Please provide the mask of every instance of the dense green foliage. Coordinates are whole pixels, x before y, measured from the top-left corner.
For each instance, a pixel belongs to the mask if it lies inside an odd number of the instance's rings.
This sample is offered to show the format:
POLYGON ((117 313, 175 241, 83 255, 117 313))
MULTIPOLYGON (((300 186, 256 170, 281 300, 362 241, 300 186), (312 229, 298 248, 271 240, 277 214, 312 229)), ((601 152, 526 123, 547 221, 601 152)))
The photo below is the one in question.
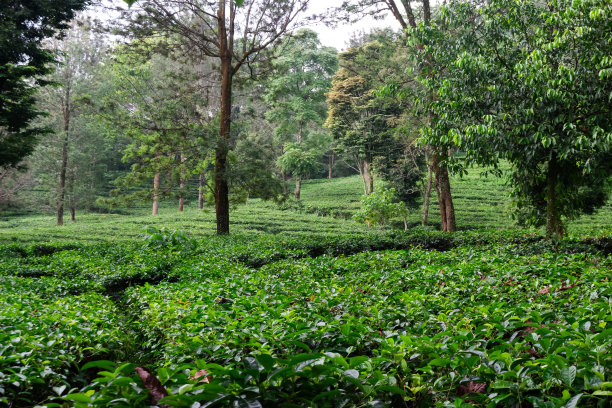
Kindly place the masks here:
MULTIPOLYGON (((30 10, 49 11, 51 2, 11 1, 6 16, 21 18, 28 50, 15 47, 19 61, 0 65, 0 203, 33 208, 33 214, 0 216, 0 407, 130 407, 542 407, 547 408, 608 407, 612 393, 612 285, 612 211, 610 195, 610 9, 604 0, 551 1, 548 5, 532 0, 453 1, 432 9, 429 1, 361 0, 342 1, 340 18, 390 11, 405 31, 380 30, 355 35, 341 55, 321 44, 314 30, 293 30, 317 18, 301 18, 310 0, 143 1, 117 18, 127 23, 111 37, 75 19, 65 37, 48 43, 61 52, 55 74, 39 81, 53 57, 33 40, 48 36, 84 4, 72 0, 52 19, 28 20, 30 10), (33 90, 51 78, 58 84, 39 93, 37 109, 50 113, 43 123, 57 131, 37 146, 27 173, 3 169, 32 148, 28 125, 35 117, 33 90), (21 135, 16 149, 5 152, 6 130, 21 135), (5 116, 18 125, 2 123, 6 103, 24 102, 5 116), (20 80, 15 92, 3 92, 6 77, 20 80), (104 211, 73 218, 77 208, 104 211), (47 206, 57 208, 57 223, 44 214, 47 206), (70 209, 71 221, 62 227, 64 205, 70 209), (288 187, 295 187, 295 200, 288 199, 288 187), (330 180, 306 179, 325 174, 330 180), (123 45, 111 44, 124 34, 123 45), (532 225, 518 230, 517 221, 532 225)), ((14 34, 0 11, 0 58, 11 53, 4 44, 14 34)))
MULTIPOLYGON (((151 398, 133 369, 138 365, 148 365, 171 394, 163 403, 176 407, 216 400, 213 406, 244 404, 275 406, 281 401, 298 406, 361 405, 394 406, 403 400, 410 406, 452 403, 511 406, 518 399, 543 406, 565 406, 573 398, 583 406, 604 405, 610 370, 609 349, 609 220, 600 226, 600 237, 547 243, 536 231, 468 231, 452 234, 418 229, 388 233, 361 227, 350 221, 276 209, 272 204, 254 201, 236 209, 238 235, 216 237, 214 215, 187 209, 183 215, 162 207, 160 216, 89 215, 59 231, 42 217, 11 218, 0 231, 0 269, 2 356, 0 363, 0 400, 18 406, 65 404, 69 406, 145 406, 151 398), (205 368, 209 383, 199 383, 193 375, 205 368)), ((350 213, 359 206, 360 179, 354 178, 305 183, 305 206, 350 213)), ((483 195, 504 197, 499 185, 478 191, 466 207, 471 208, 483 195)), ((485 216, 472 207, 471 222, 494 217, 498 207, 489 207, 485 216)), ((473 192, 478 179, 467 179, 459 196, 473 192)))
POLYGON ((394 189, 383 188, 373 192, 372 194, 362 196, 360 210, 354 214, 353 219, 358 222, 364 223, 368 225, 378 225, 383 226, 389 222, 392 218, 401 217, 405 220, 407 214, 407 210, 404 202, 398 200, 394 189))
POLYGON ((457 147, 466 153, 465 161, 493 167, 502 159, 507 159, 512 165, 511 179, 519 217, 528 223, 539 225, 546 224, 549 235, 563 235, 562 218, 571 219, 582 213, 589 213, 607 200, 606 181, 611 173, 610 163, 612 142, 610 100, 612 93, 612 61, 610 57, 612 20, 612 13, 608 2, 600 0, 539 2, 498 0, 484 6, 468 1, 452 2, 442 8, 433 25, 414 30, 412 39, 418 52, 416 58, 423 60, 428 56, 436 75, 423 74, 420 79, 429 91, 438 95, 430 106, 437 118, 435 126, 423 130, 427 143, 445 148, 457 147))
POLYGON ((31 153, 39 136, 46 133, 48 129, 32 126, 35 119, 41 114, 36 105, 35 93, 39 86, 49 83, 41 77, 51 71, 49 64, 54 61, 54 55, 42 46, 42 41, 55 35, 58 30, 65 29, 78 10, 82 10, 89 0, 73 0, 58 2, 51 2, 40 0, 24 2, 15 0, 3 1, 0 24, 0 108, 0 167, 17 166, 23 158, 31 153))
MULTIPOLYGON (((518 400, 563 407, 572 397, 583 405, 603 405, 610 367, 606 352, 610 344, 608 299, 610 259, 599 252, 595 243, 567 242, 557 248, 521 233, 468 235, 451 239, 438 234, 413 233, 405 235, 340 236, 329 241, 264 237, 258 240, 217 238, 200 241, 197 249, 167 237, 162 239, 173 244, 151 247, 151 235, 127 245, 60 246, 3 245, 1 270, 3 307, 2 324, 9 348, 3 348, 2 398, 23 407, 44 399, 72 401, 77 406, 114 406, 124 397, 134 407, 148 401, 148 392, 133 371, 134 364, 150 364, 171 395, 164 402, 173 406, 191 406, 195 402, 216 401, 216 407, 237 402, 269 407, 281 400, 299 406, 324 406, 330 403, 392 405, 404 400, 410 404, 441 404, 457 400, 484 406, 492 402, 510 406, 518 400), (210 384, 200 384, 192 375, 203 368, 209 373, 210 384), (359 252, 379 248, 407 248, 399 251, 359 252), (97 359, 116 361, 87 364, 97 359)), ((149 230, 149 235, 169 233, 149 230)))

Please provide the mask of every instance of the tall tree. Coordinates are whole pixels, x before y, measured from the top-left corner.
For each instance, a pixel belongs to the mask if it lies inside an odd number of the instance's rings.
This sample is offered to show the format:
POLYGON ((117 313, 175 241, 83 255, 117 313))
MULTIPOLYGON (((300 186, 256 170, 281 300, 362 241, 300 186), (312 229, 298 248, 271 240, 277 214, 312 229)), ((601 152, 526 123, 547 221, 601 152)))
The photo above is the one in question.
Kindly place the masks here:
MULTIPOLYGON (((431 0, 412 1, 408 0, 345 0, 337 10, 340 18, 353 19, 364 14, 380 15, 386 13, 390 13, 400 25, 404 31, 408 40, 412 37, 411 32, 418 28, 421 24, 426 27, 430 25, 432 18, 431 0), (413 3, 420 3, 420 7, 413 7, 413 3)), ((438 196, 438 201, 441 217, 442 230, 451 232, 456 230, 456 224, 448 169, 446 164, 450 156, 448 149, 440 148, 433 148, 429 165, 435 174, 435 185, 438 196)), ((418 75, 433 76, 434 71, 430 67, 432 63, 432 55, 425 55, 419 62, 415 70, 418 75)), ((428 108, 420 113, 429 123, 431 127, 435 125, 438 119, 433 113, 432 109, 428 108)), ((435 95, 426 92, 420 99, 426 100, 426 106, 434 100, 435 95)), ((411 41, 417 53, 423 49, 423 44, 417 41, 411 41)))
POLYGON ((59 30, 68 29, 68 22, 74 18, 76 12, 85 8, 90 0, 70 0, 55 2, 44 0, 31 0, 26 2, 19 0, 4 0, 0 13, 0 92, 1 96, 0 101, 0 167, 13 167, 18 165, 21 160, 32 152, 38 138, 50 130, 34 125, 33 121, 43 113, 36 109, 35 91, 41 86, 48 84, 48 80, 42 78, 48 73, 52 70, 50 65, 54 60, 54 54, 43 47, 43 40, 57 34, 59 30))
MULTIPOLYGON (((242 67, 247 67, 252 75, 256 72, 254 64, 266 58, 266 50, 277 45, 282 35, 294 29, 298 24, 297 17, 306 10, 309 0, 220 0, 213 2, 194 0, 178 0, 171 2, 160 0, 141 0, 142 9, 148 21, 153 23, 156 29, 171 33, 178 34, 204 55, 217 58, 220 64, 221 82, 219 91, 220 95, 220 114, 219 137, 215 151, 214 190, 218 234, 229 234, 229 190, 227 162, 230 142, 233 79, 242 67)), ((125 0, 130 4, 133 0, 125 0)))
POLYGON ((179 212, 183 209, 186 182, 194 172, 201 174, 212 142, 217 138, 210 138, 210 126, 216 123, 214 113, 210 111, 206 90, 210 82, 215 83, 215 79, 203 74, 212 74, 202 66, 194 68, 191 64, 172 58, 171 51, 180 46, 169 38, 162 37, 154 40, 134 41, 128 46, 119 47, 114 54, 114 62, 107 65, 107 76, 111 85, 105 94, 109 112, 105 115, 110 126, 121 128, 131 141, 125 148, 123 160, 132 164, 131 171, 117 180, 118 188, 111 193, 121 201, 130 201, 134 199, 148 199, 152 201, 152 215, 158 215, 160 197, 170 195, 173 188, 178 186, 179 212), (152 188, 134 191, 133 187, 152 182, 152 188))
MULTIPOLYGON (((54 73, 45 79, 55 84, 55 86, 45 88, 41 93, 39 107, 50 113, 48 123, 50 127, 59 138, 51 137, 60 147, 60 156, 54 160, 60 164, 58 169, 46 168, 48 173, 58 175, 56 194, 57 224, 62 226, 67 189, 74 191, 74 186, 80 177, 88 172, 77 172, 75 167, 77 163, 71 163, 75 160, 69 157, 69 151, 78 150, 77 143, 83 143, 83 137, 88 131, 82 120, 78 123, 80 127, 73 122, 86 112, 82 109, 89 104, 90 93, 96 77, 96 72, 104 51, 104 47, 100 39, 92 35, 89 22, 74 20, 70 28, 61 39, 48 40, 49 48, 56 56, 54 73)), ((71 220, 74 220, 76 201, 71 193, 69 205, 71 220)), ((47 153, 54 156, 52 147, 47 146, 47 153)))
MULTIPOLYGON (((275 132, 281 143, 294 142, 300 145, 312 134, 324 132, 322 126, 327 113, 327 107, 325 94, 331 87, 331 79, 338 66, 337 52, 334 48, 322 46, 315 31, 303 29, 288 37, 279 48, 279 56, 273 63, 272 79, 266 83, 266 90, 265 98, 271 108, 267 114, 267 118, 277 125, 275 132)), ((284 154, 292 156, 279 161, 285 170, 293 171, 296 184, 295 198, 300 199, 301 178, 312 172, 312 151, 301 146, 295 146, 285 150, 284 154), (302 160, 298 157, 301 153, 308 155, 302 160)), ((328 150, 326 145, 323 150, 328 150)))
POLYGON ((428 44, 423 51, 448 68, 443 80, 422 79, 439 97, 434 106, 436 116, 444 118, 425 134, 429 142, 444 146, 453 143, 466 153, 468 162, 497 167, 499 159, 506 159, 512 164, 511 179, 517 204, 524 220, 535 225, 545 224, 548 237, 563 236, 563 218, 573 218, 601 206, 607 197, 606 185, 612 171, 612 106, 609 99, 612 94, 612 11, 607 0, 579 0, 571 2, 552 1, 547 3, 492 0, 485 5, 464 1, 450 2, 434 26, 415 32, 421 43, 428 44))
POLYGON ((369 41, 367 36, 364 44, 351 48, 340 54, 340 69, 334 77, 332 83, 332 88, 327 95, 329 110, 326 125, 334 138, 339 151, 354 158, 362 178, 365 194, 370 194, 374 187, 373 167, 375 158, 382 152, 395 124, 393 118, 399 114, 399 104, 394 98, 384 97, 377 97, 375 91, 384 84, 389 68, 386 64, 395 51, 393 44, 384 33, 374 37, 374 41, 369 41))

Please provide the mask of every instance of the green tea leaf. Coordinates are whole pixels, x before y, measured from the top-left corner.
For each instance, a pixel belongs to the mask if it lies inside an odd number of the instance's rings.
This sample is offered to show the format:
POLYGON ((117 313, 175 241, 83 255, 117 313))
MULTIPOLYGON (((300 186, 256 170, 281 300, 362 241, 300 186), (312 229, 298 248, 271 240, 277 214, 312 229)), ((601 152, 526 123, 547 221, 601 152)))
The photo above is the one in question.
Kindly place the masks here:
POLYGON ((91 402, 91 398, 85 394, 83 393, 73 393, 65 396, 64 399, 67 400, 76 402, 81 403, 89 403, 91 402))
POLYGON ((576 367, 574 366, 570 366, 568 367, 563 367, 561 370, 561 378, 564 383, 568 386, 571 387, 575 379, 576 375, 576 367))
POLYGON ((574 408, 576 407, 578 402, 582 396, 584 394, 577 394, 569 400, 565 406, 565 408, 574 408))
POLYGON ((96 361, 92 361, 85 364, 81 367, 81 371, 86 370, 92 368, 101 368, 105 370, 110 372, 114 371, 117 365, 114 363, 110 361, 106 360, 98 360, 96 361))

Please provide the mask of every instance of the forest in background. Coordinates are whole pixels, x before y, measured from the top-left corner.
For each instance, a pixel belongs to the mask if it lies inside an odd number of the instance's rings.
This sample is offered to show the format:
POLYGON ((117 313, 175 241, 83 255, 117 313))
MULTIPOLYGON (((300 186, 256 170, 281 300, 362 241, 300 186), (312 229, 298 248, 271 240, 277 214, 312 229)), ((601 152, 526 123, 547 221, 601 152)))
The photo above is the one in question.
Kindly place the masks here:
MULTIPOLYGON (((82 13, 64 25, 61 37, 48 35, 40 44, 46 52, 45 74, 29 95, 32 118, 14 127, 31 135, 28 154, 2 164, 0 198, 4 211, 56 212, 58 225, 63 223, 65 210, 73 221, 79 211, 114 212, 137 203, 149 203, 156 215, 160 200, 173 198, 181 212, 186 199, 203 205, 215 205, 219 233, 229 233, 229 207, 255 197, 281 202, 300 199, 302 179, 361 174, 364 195, 371 195, 372 212, 355 216, 366 223, 376 223, 376 211, 390 211, 397 216, 421 204, 425 226, 431 196, 439 206, 442 231, 457 230, 449 174, 462 175, 475 165, 486 166, 478 171, 508 178, 517 222, 529 225, 546 225, 548 236, 563 236, 563 222, 594 211, 608 200, 610 173, 610 103, 609 10, 602 1, 560 2, 544 7, 535 3, 501 1, 485 6, 475 2, 452 2, 442 7, 423 3, 365 0, 344 4, 319 17, 306 14, 307 0, 286 3, 232 2, 203 5, 194 0, 182 0, 168 8, 158 1, 136 2, 119 17, 101 23, 82 13), (306 28, 310 22, 358 18, 365 13, 376 15, 389 10, 401 29, 354 33, 345 52, 322 46, 315 32, 306 28), (383 180, 380 191, 374 191, 374 178, 383 180)), ((3 134, 15 134, 9 124, 3 134)))

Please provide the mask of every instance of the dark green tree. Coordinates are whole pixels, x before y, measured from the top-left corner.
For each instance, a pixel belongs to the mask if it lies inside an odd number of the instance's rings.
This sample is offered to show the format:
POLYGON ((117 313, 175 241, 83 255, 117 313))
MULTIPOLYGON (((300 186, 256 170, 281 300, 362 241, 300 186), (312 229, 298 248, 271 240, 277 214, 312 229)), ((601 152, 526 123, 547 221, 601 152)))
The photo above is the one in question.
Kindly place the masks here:
POLYGON ((392 70, 388 63, 395 51, 394 43, 381 35, 371 41, 367 41, 340 54, 340 69, 334 77, 332 83, 332 88, 327 95, 329 110, 326 124, 335 141, 338 151, 355 160, 363 181, 365 194, 370 194, 374 189, 373 167, 375 158, 386 150, 393 133, 400 110, 399 102, 394 97, 377 96, 375 91, 381 87, 392 70))
POLYGON ((3 0, 0 10, 0 167, 17 167, 22 159, 31 153, 39 137, 50 130, 43 127, 33 125, 33 121, 43 113, 37 109, 35 94, 38 88, 49 83, 43 76, 51 72, 51 64, 55 58, 54 54, 44 47, 43 40, 58 34, 58 32, 68 27, 68 22, 74 18, 76 12, 84 9, 90 0, 70 0, 60 1, 38 0, 3 0))
POLYGON ((445 148, 454 145, 466 152, 467 162, 496 167, 501 158, 511 162, 511 180, 515 199, 521 218, 530 224, 545 225, 548 237, 563 236, 563 218, 571 219, 600 207, 607 199, 606 184, 612 170, 612 105, 609 100, 612 93, 612 9, 606 0, 551 1, 547 4, 525 1, 493 0, 484 6, 466 1, 453 2, 443 9, 439 20, 430 27, 422 27, 414 33, 420 44, 426 44, 422 55, 433 55, 438 70, 445 66, 446 72, 438 78, 421 76, 422 82, 438 97, 432 105, 438 119, 435 126, 424 130, 426 142, 445 148))
MULTIPOLYGON (((442 71, 432 69, 433 55, 422 52, 425 44, 418 41, 412 35, 412 31, 420 27, 426 29, 430 24, 435 13, 430 0, 411 1, 407 0, 345 0, 333 12, 337 19, 357 21, 364 15, 372 15, 379 18, 389 13, 402 28, 413 52, 419 55, 413 64, 406 61, 407 66, 413 74, 412 79, 418 75, 428 78, 438 77, 442 71)), ((447 163, 449 158, 449 150, 444 147, 439 147, 431 145, 424 149, 428 156, 426 161, 429 172, 435 175, 435 188, 437 193, 441 219, 441 226, 443 231, 451 232, 456 231, 456 223, 447 163)), ((414 109, 418 119, 429 126, 434 126, 438 119, 434 114, 430 105, 436 98, 427 88, 419 88, 408 85, 410 97, 406 98, 407 106, 413 108, 419 104, 421 109, 414 109), (414 103, 418 101, 425 103, 414 103)), ((429 203, 429 194, 431 183, 428 182, 428 187, 424 189, 424 213, 427 214, 429 203)), ((427 216, 423 219, 425 224, 427 216)), ((392 85, 395 80, 391 79, 392 85)), ((407 88, 404 83, 403 89, 407 88)))
POLYGON ((213 112, 209 110, 209 102, 206 91, 206 77, 200 71, 203 67, 194 72, 193 66, 171 57, 170 52, 177 45, 168 38, 159 38, 155 40, 134 41, 131 45, 120 47, 115 51, 112 64, 105 66, 109 85, 104 99, 108 110, 105 116, 109 127, 119 127, 130 142, 123 151, 123 160, 131 165, 131 171, 117 179, 117 188, 110 193, 117 199, 105 201, 110 205, 123 201, 129 202, 135 199, 152 200, 152 214, 157 216, 160 197, 171 195, 178 185, 179 211, 183 211, 186 183, 193 174, 200 175, 210 160, 209 154, 215 139, 211 134, 211 127, 218 123, 213 112), (152 184, 152 188, 136 189, 146 183, 152 184))

